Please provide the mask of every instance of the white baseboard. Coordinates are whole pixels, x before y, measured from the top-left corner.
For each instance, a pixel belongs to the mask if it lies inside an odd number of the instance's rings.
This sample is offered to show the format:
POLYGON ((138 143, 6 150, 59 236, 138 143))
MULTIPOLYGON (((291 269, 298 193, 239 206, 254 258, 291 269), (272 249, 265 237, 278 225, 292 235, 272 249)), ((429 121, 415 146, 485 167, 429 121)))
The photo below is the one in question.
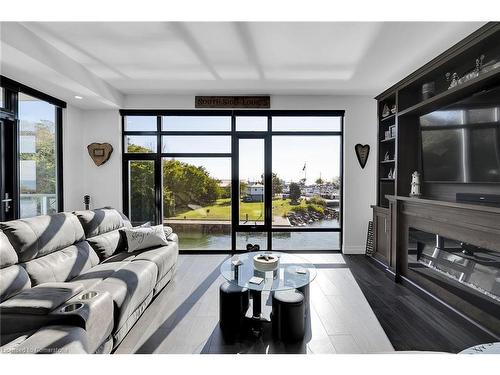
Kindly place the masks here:
POLYGON ((365 246, 364 245, 356 246, 352 246, 354 245, 348 246, 344 245, 342 251, 343 254, 365 254, 366 250, 365 246))

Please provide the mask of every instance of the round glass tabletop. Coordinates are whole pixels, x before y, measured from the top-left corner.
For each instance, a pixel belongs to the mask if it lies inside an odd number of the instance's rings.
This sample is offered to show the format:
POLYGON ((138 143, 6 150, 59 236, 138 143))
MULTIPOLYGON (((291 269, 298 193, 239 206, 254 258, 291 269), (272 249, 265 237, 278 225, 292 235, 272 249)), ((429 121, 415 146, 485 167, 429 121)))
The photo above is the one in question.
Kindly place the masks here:
POLYGON ((226 280, 241 287, 245 287, 251 290, 262 291, 272 291, 292 289, 302 287, 313 281, 317 273, 313 264, 299 256, 291 254, 275 252, 258 251, 260 252, 253 252, 238 254, 224 261, 220 268, 220 272, 226 280), (279 263, 276 270, 266 272, 255 269, 254 264, 254 257, 261 255, 272 255, 279 256, 279 263))

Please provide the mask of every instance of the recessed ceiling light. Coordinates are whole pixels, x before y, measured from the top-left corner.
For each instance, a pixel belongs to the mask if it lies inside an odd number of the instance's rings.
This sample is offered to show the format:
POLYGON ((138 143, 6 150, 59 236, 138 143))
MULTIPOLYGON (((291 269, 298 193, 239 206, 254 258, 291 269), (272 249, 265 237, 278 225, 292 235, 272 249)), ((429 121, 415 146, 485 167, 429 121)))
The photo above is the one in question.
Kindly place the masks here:
POLYGON ((80 100, 84 98, 81 96, 75 95, 74 98, 80 100))

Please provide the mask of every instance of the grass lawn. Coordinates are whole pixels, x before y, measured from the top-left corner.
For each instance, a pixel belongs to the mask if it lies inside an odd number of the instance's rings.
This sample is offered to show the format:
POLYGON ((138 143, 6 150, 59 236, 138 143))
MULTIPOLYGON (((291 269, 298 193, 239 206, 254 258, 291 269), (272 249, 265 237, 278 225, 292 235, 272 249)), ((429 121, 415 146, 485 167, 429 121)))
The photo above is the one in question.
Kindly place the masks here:
MULTIPOLYGON (((229 220, 231 211, 230 198, 225 199, 218 199, 214 205, 203 207, 198 209, 190 210, 178 214, 171 219, 191 219, 220 220, 229 220)), ((245 220, 248 213, 248 220, 263 220, 263 210, 264 206, 262 202, 240 202, 240 219, 245 220)), ((272 201, 273 212, 273 216, 282 216, 291 209, 290 199, 277 199, 272 201)), ((301 199, 300 206, 306 206, 306 201, 301 199)))

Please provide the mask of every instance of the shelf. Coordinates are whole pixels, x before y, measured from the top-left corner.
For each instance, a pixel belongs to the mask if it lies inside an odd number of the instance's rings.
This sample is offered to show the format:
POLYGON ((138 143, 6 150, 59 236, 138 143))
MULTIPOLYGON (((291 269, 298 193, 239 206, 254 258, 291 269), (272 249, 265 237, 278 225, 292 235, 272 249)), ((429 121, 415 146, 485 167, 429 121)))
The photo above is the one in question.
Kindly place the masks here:
POLYGON ((387 122, 392 119, 395 119, 395 114, 390 114, 389 116, 380 118, 380 120, 378 121, 383 122, 387 122))
POLYGON ((380 178, 380 181, 390 182, 394 182, 396 180, 393 178, 380 178))
POLYGON ((394 160, 382 160, 384 161, 380 161, 380 163, 385 163, 383 164, 389 163, 393 163, 396 161, 394 160))
POLYGON ((500 68, 497 68, 465 83, 457 86, 451 89, 449 89, 433 97, 423 101, 399 112, 397 117, 412 115, 419 116, 455 102, 477 92, 478 90, 483 89, 487 84, 500 80, 500 68))
POLYGON ((380 143, 385 143, 394 141, 394 140, 397 138, 393 137, 392 138, 380 140, 380 143))

